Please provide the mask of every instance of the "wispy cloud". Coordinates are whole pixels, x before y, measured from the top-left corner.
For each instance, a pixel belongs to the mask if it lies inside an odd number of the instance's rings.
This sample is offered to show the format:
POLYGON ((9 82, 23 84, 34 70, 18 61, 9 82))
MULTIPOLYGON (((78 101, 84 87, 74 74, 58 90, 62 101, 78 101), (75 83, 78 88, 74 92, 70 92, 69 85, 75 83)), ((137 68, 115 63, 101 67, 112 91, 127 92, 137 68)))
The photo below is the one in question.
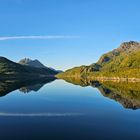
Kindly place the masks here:
POLYGON ((1 116, 8 117, 61 117, 76 116, 80 116, 84 114, 78 113, 10 113, 0 112, 0 118, 1 116))
POLYGON ((26 39, 42 39, 46 40, 51 39, 77 39, 81 37, 77 36, 65 36, 57 35, 55 36, 0 36, 0 41, 9 40, 13 40, 26 39))

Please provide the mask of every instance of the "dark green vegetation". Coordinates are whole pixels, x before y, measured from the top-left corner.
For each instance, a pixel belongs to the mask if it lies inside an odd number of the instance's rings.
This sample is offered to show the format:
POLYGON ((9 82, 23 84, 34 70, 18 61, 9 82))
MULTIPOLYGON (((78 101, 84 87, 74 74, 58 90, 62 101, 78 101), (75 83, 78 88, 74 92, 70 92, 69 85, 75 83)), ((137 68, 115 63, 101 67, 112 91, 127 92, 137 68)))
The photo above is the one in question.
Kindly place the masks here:
POLYGON ((87 77, 91 78, 102 77, 112 77, 131 78, 140 78, 140 43, 132 41, 128 42, 122 43, 120 47, 112 51, 101 56, 101 57, 98 62, 93 64, 89 66, 82 66, 73 68, 68 70, 63 73, 57 75, 57 77, 61 78, 66 77, 87 77))
POLYGON ((59 72, 56 71, 46 67, 44 68, 35 67, 24 65, 19 64, 11 61, 6 58, 2 57, 0 57, 0 79, 23 79, 21 80, 30 79, 35 79, 45 77, 49 77, 53 76, 59 72))
POLYGON ((75 85, 79 85, 83 87, 90 86, 99 90, 102 95, 106 97, 114 100, 122 104, 125 108, 136 109, 140 108, 140 88, 139 83, 120 82, 113 82, 107 81, 101 82, 88 79, 84 78, 67 77, 66 76, 64 80, 75 85))

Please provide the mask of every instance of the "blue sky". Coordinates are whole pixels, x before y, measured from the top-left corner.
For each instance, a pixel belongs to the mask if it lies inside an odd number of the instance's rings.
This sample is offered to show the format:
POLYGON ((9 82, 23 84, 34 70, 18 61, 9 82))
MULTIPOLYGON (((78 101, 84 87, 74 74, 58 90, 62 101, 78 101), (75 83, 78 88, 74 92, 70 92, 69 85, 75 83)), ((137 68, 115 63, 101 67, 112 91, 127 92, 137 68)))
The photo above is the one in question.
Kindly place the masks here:
POLYGON ((14 61, 18 61, 22 58, 27 57, 34 59, 38 59, 46 65, 62 70, 70 68, 74 66, 78 66, 84 64, 88 65, 97 61, 100 56, 104 53, 109 51, 119 46, 121 42, 128 41, 132 40, 139 41, 140 31, 140 7, 139 9, 140 1, 138 0, 0 0, 0 55, 8 58, 14 61), (48 36, 52 36, 49 39, 48 36))

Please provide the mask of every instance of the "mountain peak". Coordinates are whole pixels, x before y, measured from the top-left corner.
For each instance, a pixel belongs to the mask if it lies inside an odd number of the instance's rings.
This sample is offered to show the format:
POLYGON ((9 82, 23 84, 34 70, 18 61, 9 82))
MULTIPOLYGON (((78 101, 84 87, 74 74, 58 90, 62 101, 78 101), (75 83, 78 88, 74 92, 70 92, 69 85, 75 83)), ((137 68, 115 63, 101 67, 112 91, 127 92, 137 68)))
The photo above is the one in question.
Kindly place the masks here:
POLYGON ((21 59, 19 62, 19 64, 25 65, 26 64, 32 61, 32 60, 28 58, 23 58, 25 59, 21 59))
POLYGON ((140 43, 139 43, 135 41, 130 41, 128 42, 124 42, 120 45, 121 46, 117 48, 112 51, 109 52, 101 56, 98 62, 97 63, 102 65, 103 64, 109 61, 118 56, 123 55, 129 55, 136 52, 140 50, 140 43))
POLYGON ((124 51, 124 52, 128 53, 126 52, 130 53, 134 51, 138 51, 136 50, 140 49, 140 43, 139 43, 135 41, 131 41, 127 42, 123 42, 118 49, 115 50, 118 50, 120 52, 124 51))
POLYGON ((20 59, 19 64, 26 65, 33 67, 43 68, 47 68, 47 67, 43 65, 40 61, 36 59, 34 60, 32 60, 28 58, 25 58, 21 60, 20 59))
POLYGON ((124 42, 120 45, 139 45, 139 42, 135 41, 130 41, 126 42, 124 42))

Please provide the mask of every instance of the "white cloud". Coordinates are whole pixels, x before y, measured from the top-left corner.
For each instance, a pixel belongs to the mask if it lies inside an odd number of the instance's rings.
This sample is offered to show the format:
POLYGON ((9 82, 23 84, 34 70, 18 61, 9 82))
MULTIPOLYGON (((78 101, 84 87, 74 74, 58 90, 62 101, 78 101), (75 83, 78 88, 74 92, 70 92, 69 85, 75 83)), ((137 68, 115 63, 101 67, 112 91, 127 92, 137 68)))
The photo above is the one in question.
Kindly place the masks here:
POLYGON ((9 40, 13 40, 26 39, 45 39, 43 40, 52 39, 77 39, 81 37, 77 36, 65 36, 57 35, 55 36, 0 36, 0 41, 9 40))
POLYGON ((75 116, 80 116, 83 114, 79 113, 10 113, 0 112, 0 116, 9 117, 60 117, 75 116))

